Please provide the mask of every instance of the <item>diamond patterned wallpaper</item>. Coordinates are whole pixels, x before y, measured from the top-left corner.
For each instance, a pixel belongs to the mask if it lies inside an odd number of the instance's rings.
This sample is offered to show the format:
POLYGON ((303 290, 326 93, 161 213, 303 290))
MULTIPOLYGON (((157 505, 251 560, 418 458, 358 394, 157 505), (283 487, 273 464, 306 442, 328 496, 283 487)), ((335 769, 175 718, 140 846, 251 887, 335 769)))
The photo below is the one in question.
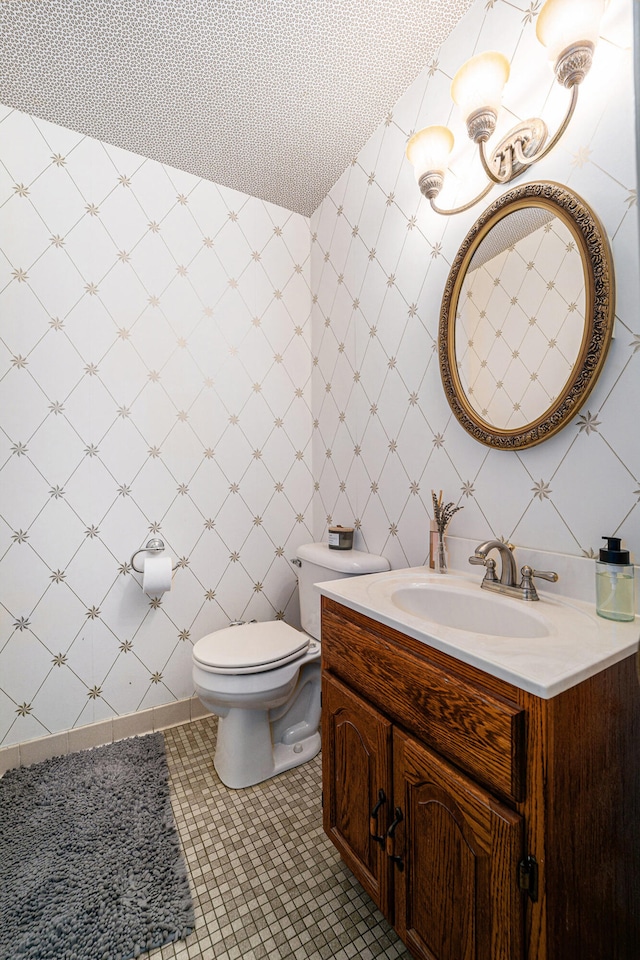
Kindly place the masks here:
POLYGON ((311 540, 309 222, 301 216, 4 107, 0 114, 0 294, 2 374, 0 378, 0 536, 0 744, 9 744, 191 696, 191 645, 202 635, 235 619, 286 617, 297 623, 296 579, 288 561, 298 544, 311 540), (155 533, 163 538, 178 567, 171 592, 156 600, 141 592, 141 577, 131 572, 130 557, 155 533))
POLYGON ((432 487, 465 508, 453 518, 450 534, 478 541, 500 535, 521 547, 592 557, 603 535, 620 535, 640 559, 640 439, 637 422, 640 405, 640 344, 636 156, 624 146, 633 143, 632 2, 627 0, 609 5, 593 69, 585 81, 572 125, 555 151, 523 178, 561 181, 582 196, 601 219, 612 243, 617 279, 616 337, 597 386, 578 415, 562 432, 539 446, 519 453, 491 450, 470 439, 451 414, 440 383, 436 341, 442 290, 458 247, 481 210, 506 189, 496 187, 483 203, 465 214, 447 218, 436 215, 420 195, 403 152, 409 135, 430 123, 449 123, 456 138, 450 179, 437 203, 446 208, 466 202, 480 189, 479 162, 449 99, 450 79, 464 59, 484 49, 499 49, 512 60, 512 79, 505 92, 505 130, 517 120, 544 113, 553 132, 564 111, 567 93, 553 80, 544 52, 535 39, 535 20, 540 4, 477 1, 312 216, 313 369, 314 527, 317 539, 330 523, 356 523, 356 545, 387 556, 395 567, 420 564, 427 558, 432 487))

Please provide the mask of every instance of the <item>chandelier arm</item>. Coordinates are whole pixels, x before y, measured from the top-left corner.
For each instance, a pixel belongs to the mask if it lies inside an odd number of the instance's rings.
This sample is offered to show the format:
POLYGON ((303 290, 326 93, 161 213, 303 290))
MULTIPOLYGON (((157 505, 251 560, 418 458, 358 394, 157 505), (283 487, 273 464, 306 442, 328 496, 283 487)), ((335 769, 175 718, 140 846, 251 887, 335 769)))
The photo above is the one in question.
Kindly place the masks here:
POLYGON ((465 211, 469 209, 485 197, 494 186, 493 182, 489 182, 485 188, 474 199, 463 205, 449 210, 445 210, 438 207, 433 198, 429 198, 432 209, 437 213, 441 215, 454 215, 465 211))
POLYGON ((505 166, 504 173, 502 174, 503 180, 500 182, 509 182, 515 175, 513 168, 513 163, 514 157, 513 148, 509 148, 502 156, 505 166))
POLYGON ((497 174, 492 170, 486 155, 485 141, 479 141, 478 146, 480 159, 484 170, 488 178, 495 184, 502 184, 506 182, 510 179, 511 171, 511 164, 508 165, 509 176, 503 175, 502 177, 499 172, 497 174))
POLYGON ((566 130, 570 122, 576 107, 578 98, 579 84, 574 84, 571 88, 571 97, 568 109, 564 119, 556 132, 541 150, 528 157, 524 154, 520 141, 515 144, 516 159, 519 164, 523 166, 529 166, 546 156, 556 145, 566 130))

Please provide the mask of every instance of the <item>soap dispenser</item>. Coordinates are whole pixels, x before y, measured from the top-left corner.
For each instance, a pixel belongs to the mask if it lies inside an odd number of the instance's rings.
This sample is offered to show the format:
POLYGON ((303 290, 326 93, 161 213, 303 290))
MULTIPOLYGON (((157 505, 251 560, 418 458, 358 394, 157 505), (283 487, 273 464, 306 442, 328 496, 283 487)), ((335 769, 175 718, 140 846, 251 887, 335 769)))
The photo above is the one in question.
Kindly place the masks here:
POLYGON ((599 550, 599 558, 596 562, 596 611, 599 616, 616 621, 633 621, 635 616, 634 567, 630 562, 629 550, 621 550, 621 539, 614 537, 603 537, 607 542, 607 547, 599 550))

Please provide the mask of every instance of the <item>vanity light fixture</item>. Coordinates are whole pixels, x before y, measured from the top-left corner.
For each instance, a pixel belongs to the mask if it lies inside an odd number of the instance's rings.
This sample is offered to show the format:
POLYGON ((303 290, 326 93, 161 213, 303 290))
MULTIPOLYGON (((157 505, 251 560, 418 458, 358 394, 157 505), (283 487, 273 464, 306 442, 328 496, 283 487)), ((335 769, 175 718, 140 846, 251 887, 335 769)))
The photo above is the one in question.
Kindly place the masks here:
POLYGON ((566 130, 576 107, 579 86, 590 69, 601 20, 609 0, 546 0, 538 16, 536 27, 536 37, 546 48, 558 82, 572 92, 567 113, 555 134, 549 139, 546 123, 540 118, 529 119, 512 128, 496 147, 489 152, 486 145, 495 130, 503 89, 509 77, 510 67, 507 58, 498 52, 485 52, 471 58, 456 72, 451 87, 451 95, 466 122, 469 138, 478 145, 480 160, 489 181, 484 189, 471 201, 454 209, 446 210, 439 208, 435 201, 442 188, 454 142, 453 134, 445 126, 430 126, 411 136, 406 149, 406 156, 413 165, 420 191, 430 202, 435 213, 450 215, 465 211, 485 197, 494 184, 508 183, 530 166, 550 152, 566 130))

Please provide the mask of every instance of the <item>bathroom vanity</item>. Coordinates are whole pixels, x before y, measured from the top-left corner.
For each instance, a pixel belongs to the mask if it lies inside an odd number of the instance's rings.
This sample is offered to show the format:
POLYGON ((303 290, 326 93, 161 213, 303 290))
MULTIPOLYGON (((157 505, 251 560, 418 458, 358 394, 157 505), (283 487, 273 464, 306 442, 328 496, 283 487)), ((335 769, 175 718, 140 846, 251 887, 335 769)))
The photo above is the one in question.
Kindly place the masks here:
POLYGON ((485 638, 443 628, 430 643, 429 632, 416 616, 394 612, 366 586, 391 582, 392 574, 359 578, 357 586, 322 585, 323 783, 323 827, 344 860, 417 959, 442 960, 637 960, 640 953, 640 690, 636 668, 637 625, 584 625, 586 647, 599 638, 604 647, 599 660, 563 671, 539 691, 527 668, 520 682, 489 651, 511 643, 514 674, 526 645, 568 653, 551 625, 549 635, 533 639, 485 638), (485 658, 487 669, 473 662, 485 658))

